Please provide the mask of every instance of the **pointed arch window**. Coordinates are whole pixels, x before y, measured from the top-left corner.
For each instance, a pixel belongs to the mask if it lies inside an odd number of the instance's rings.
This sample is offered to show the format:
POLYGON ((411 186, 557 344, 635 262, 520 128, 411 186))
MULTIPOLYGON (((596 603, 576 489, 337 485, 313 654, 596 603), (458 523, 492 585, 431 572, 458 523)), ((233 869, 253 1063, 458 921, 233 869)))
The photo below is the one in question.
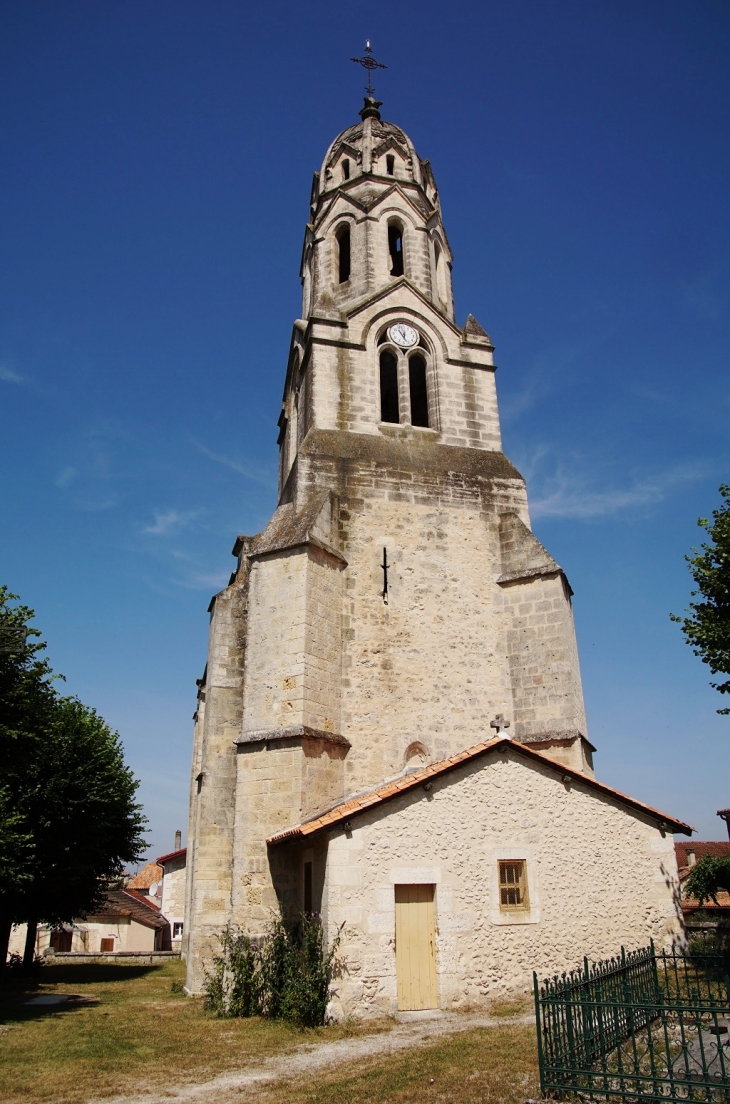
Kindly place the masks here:
POLYGON ((380 382, 381 422, 399 423, 398 369, 396 355, 385 349, 380 355, 380 382))
POLYGON ((349 159, 345 158, 342 163, 343 180, 347 181, 350 177, 350 163, 349 159))
POLYGON ((404 276, 404 270, 403 230, 401 225, 395 222, 388 225, 388 244, 390 260, 390 275, 394 277, 404 276))
POLYGON ((387 175, 393 176, 395 167, 395 159, 394 155, 386 155, 386 167, 387 175))
POLYGON ((408 360, 411 415, 411 425, 429 428, 428 401, 425 358, 415 353, 408 360))
POLYGON ((344 224, 336 231, 337 251, 338 281, 340 284, 349 281, 351 272, 351 247, 350 228, 348 224, 344 224))

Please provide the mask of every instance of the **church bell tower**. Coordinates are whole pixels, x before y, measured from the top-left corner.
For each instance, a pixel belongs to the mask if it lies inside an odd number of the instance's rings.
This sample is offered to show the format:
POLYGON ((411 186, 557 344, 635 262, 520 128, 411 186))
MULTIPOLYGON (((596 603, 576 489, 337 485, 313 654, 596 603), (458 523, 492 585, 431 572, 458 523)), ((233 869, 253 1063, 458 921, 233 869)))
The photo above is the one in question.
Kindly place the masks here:
POLYGON ((565 574, 531 532, 525 481, 502 452, 492 340, 471 313, 463 326, 456 322, 451 281, 452 258, 434 175, 401 128, 381 118, 380 103, 368 95, 358 122, 336 137, 314 177, 301 261, 302 313, 293 326, 279 425, 279 502, 264 532, 235 540, 236 566, 228 586, 212 599, 208 665, 199 686, 192 773, 186 927, 189 990, 199 991, 204 963, 217 948, 217 937, 228 922, 254 933, 265 930, 272 908, 285 907, 285 876, 273 877, 266 838, 419 766, 446 758, 499 731, 592 776, 569 588, 565 574))

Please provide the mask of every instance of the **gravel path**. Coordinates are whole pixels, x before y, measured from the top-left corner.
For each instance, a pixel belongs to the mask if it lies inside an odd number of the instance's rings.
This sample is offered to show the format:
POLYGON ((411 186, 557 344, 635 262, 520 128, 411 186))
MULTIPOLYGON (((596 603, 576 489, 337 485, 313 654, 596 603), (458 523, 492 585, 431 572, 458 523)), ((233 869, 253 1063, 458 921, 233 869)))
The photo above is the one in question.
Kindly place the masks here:
MULTIPOLYGON (((191 1083, 149 1089, 136 1094, 103 1098, 103 1104, 205 1104, 222 1104, 232 1098, 240 1102, 277 1081, 320 1072, 345 1064, 352 1065, 362 1060, 381 1055, 395 1054, 403 1050, 427 1045, 439 1038, 475 1028, 533 1024, 535 1016, 529 1015, 505 1018, 499 1018, 480 1013, 444 1013, 440 1018, 400 1022, 387 1032, 329 1042, 304 1044, 289 1053, 271 1058, 260 1064, 219 1075, 201 1084, 191 1083)), ((90 1104, 102 1104, 101 1099, 90 1104)))

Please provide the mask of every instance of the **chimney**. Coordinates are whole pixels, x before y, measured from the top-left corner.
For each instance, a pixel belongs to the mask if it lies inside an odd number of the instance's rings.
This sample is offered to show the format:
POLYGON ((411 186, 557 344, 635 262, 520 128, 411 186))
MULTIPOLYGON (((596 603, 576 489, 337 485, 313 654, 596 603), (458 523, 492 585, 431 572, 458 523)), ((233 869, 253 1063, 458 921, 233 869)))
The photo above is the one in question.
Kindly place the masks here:
POLYGON ((181 841, 182 839, 181 830, 177 830, 175 833, 175 843, 174 850, 181 850, 181 841))
POLYGON ((696 862, 696 855, 694 849, 687 848, 687 863, 689 867, 693 867, 696 862))

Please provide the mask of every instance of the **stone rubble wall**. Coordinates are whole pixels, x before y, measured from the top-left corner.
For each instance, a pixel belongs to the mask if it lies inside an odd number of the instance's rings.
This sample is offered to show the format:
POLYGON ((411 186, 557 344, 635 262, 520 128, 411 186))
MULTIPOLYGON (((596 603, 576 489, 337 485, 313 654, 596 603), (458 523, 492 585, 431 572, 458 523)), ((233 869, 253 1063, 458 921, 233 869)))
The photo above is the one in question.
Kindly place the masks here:
MULTIPOLYGON (((475 762, 435 782, 431 792, 415 791, 353 819, 350 836, 340 829, 315 843, 316 886, 322 885, 321 906, 330 939, 340 923, 346 923, 340 954, 346 965, 342 976, 335 981, 337 1014, 386 1015, 396 1010, 394 884, 420 882, 435 884, 439 1005, 445 1009, 464 1009, 510 993, 531 991, 533 968, 540 978, 576 966, 584 954, 594 961, 655 940, 659 947, 683 942, 674 840, 641 815, 577 783, 566 785, 551 769, 527 763, 509 751, 475 762), (527 860, 530 909, 525 916, 499 912, 497 862, 508 858, 527 860)), ((301 857, 291 845, 278 849, 289 852, 290 879, 301 866, 301 857)))

